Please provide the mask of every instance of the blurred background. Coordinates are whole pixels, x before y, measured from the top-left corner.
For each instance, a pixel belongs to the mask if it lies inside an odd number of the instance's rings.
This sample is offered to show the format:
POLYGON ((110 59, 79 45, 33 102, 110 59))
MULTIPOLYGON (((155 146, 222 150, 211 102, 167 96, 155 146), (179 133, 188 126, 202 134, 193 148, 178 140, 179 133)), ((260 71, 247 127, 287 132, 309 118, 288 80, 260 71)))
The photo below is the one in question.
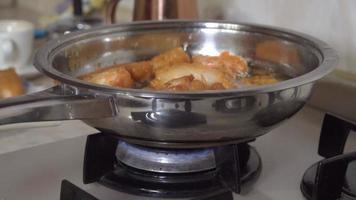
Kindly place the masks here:
MULTIPOLYGON (((301 0, 297 1, 267 0, 262 1, 254 0, 192 0, 188 3, 197 10, 199 19, 217 19, 277 26, 291 29, 311 35, 325 41, 339 52, 340 59, 339 66, 331 75, 318 82, 315 94, 309 104, 329 111, 346 113, 346 115, 356 115, 350 107, 355 107, 351 99, 356 99, 356 37, 356 14, 354 10, 356 6, 356 1, 348 0, 341 1, 327 0, 301 0), (334 101, 334 96, 338 96, 338 100, 334 101)), ((103 25, 105 20, 105 6, 109 1, 102 0, 0 0, 0 20, 9 19, 17 19, 29 21, 34 25, 32 53, 45 42, 66 33, 103 25)), ((10 67, 16 68, 16 72, 20 75, 21 84, 25 87, 23 93, 38 91, 51 86, 53 82, 36 71, 30 63, 27 67, 5 66, 0 66, 0 69, 5 70, 10 67)), ((133 18, 135 0, 121 0, 117 8, 115 14, 116 23, 130 22, 133 18)), ((0 75, 0 80, 8 82, 5 77, 10 77, 12 72, 7 71, 4 77, 0 75)), ((13 93, 13 95, 21 94, 21 90, 13 93)), ((6 97, 12 95, 2 95, 0 90, 0 97, 6 97)), ((2 83, 1 85, 13 85, 16 83, 6 84, 2 83)))
MULTIPOLYGON (((135 16, 135 2, 180 2, 183 6, 175 13, 164 13, 168 16, 180 15, 184 18, 226 20, 234 22, 262 24, 286 28, 310 35, 326 42, 338 52, 340 59, 336 70, 315 84, 313 94, 306 107, 293 121, 275 132, 270 138, 265 138, 259 143, 262 156, 266 161, 263 167, 267 175, 263 177, 268 181, 257 186, 268 191, 255 190, 267 200, 269 193, 288 196, 289 192, 296 190, 299 195, 299 182, 306 167, 321 157, 316 157, 317 135, 320 129, 323 115, 327 112, 356 123, 356 0, 241 0, 121 0, 113 15, 108 15, 109 0, 0 0, 0 100, 11 97, 37 92, 53 86, 55 82, 37 71, 33 65, 33 55, 44 43, 68 33, 105 25, 108 18, 116 19, 116 23, 130 22, 135 18, 145 18, 145 16, 135 16), (276 184, 278 178, 287 180, 276 184), (296 181, 293 174, 299 174, 296 181), (289 190, 290 182, 294 188, 289 190)), ((78 151, 86 142, 78 145, 77 140, 56 144, 54 142, 99 132, 78 120, 62 121, 0 125, 0 155, 10 152, 21 153, 5 155, 0 158, 3 173, 0 180, 0 200, 11 199, 1 195, 26 195, 33 190, 35 195, 42 195, 41 191, 52 188, 49 192, 58 193, 59 179, 64 177, 63 168, 71 173, 66 177, 79 177, 77 183, 82 183, 82 152, 78 151), (48 147, 32 150, 28 148, 51 142, 54 147, 50 152, 48 147), (30 154, 24 154, 20 149, 29 150, 30 154)))

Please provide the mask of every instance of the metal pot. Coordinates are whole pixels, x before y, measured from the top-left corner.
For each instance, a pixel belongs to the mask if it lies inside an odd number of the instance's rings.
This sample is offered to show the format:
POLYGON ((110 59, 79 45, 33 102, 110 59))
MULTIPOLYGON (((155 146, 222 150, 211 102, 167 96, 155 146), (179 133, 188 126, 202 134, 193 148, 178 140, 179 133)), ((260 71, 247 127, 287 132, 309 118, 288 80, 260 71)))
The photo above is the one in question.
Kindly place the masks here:
POLYGON ((337 63, 337 56, 334 50, 321 41, 306 35, 292 31, 278 28, 246 24, 210 21, 164 21, 160 22, 140 22, 104 27, 66 35, 59 39, 50 41, 37 52, 34 63, 38 70, 62 84, 37 94, 8 99, 0 102, 0 124, 35 121, 80 119, 89 125, 107 133, 111 133, 131 142, 149 146, 175 148, 192 148, 242 142, 253 139, 268 132, 274 127, 300 110, 310 96, 313 86, 313 82, 329 73, 337 63), (163 51, 181 45, 191 54, 216 54, 221 51, 226 50, 247 58, 251 67, 266 68, 286 74, 290 79, 274 84, 257 87, 247 87, 218 91, 180 92, 154 91, 139 89, 116 88, 88 83, 78 79, 77 76, 113 64, 147 59, 163 51))

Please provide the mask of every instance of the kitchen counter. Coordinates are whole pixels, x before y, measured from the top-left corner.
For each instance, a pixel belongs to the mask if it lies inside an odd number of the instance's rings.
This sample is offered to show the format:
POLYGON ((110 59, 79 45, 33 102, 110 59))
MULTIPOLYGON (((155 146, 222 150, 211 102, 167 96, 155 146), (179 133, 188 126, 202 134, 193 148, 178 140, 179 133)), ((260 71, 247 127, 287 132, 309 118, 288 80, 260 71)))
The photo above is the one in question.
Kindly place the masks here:
POLYGON ((81 136, 85 136, 89 134, 96 133, 97 130, 88 126, 82 122, 77 120, 71 121, 65 121, 43 122, 30 123, 18 124, 6 125, 0 126, 0 154, 8 153, 14 151, 25 150, 29 148, 37 146, 60 141, 81 136))
MULTIPOLYGON (((91 129, 86 129, 78 128, 81 126, 86 127, 79 120, 69 124, 61 124, 62 128, 66 127, 66 134, 74 136, 69 139, 62 139, 23 149, 6 153, 0 155, 0 199, 12 200, 29 199, 44 200, 59 199, 60 183, 62 179, 67 179, 83 188, 101 199, 123 199, 128 200, 141 199, 152 199, 148 198, 138 197, 116 192, 96 184, 82 185, 82 169, 86 135, 93 133, 91 129)), ((257 139, 252 145, 256 147, 261 156, 263 165, 261 175, 249 193, 242 195, 235 195, 235 199, 242 200, 299 200, 303 198, 299 188, 300 181, 304 172, 309 166, 318 161, 321 157, 317 155, 317 149, 319 134, 324 113, 318 110, 308 107, 306 107, 291 119, 269 133, 257 139)), ((351 134, 346 148, 347 151, 356 150, 356 134, 351 134)), ((43 127, 41 131, 48 134, 57 134, 58 128, 48 127, 43 127)), ((33 134, 38 134, 38 129, 29 129, 27 133, 29 138, 33 134)))

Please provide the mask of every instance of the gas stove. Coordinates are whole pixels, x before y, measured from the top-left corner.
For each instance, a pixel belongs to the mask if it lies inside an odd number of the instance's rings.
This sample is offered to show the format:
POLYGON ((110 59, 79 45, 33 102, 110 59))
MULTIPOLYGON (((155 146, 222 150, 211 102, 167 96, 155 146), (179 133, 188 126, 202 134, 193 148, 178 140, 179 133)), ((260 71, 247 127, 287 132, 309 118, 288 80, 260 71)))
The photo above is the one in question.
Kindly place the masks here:
POLYGON ((131 144, 117 138, 116 136, 105 133, 96 134, 88 136, 87 140, 84 163, 84 183, 90 183, 97 182, 114 190, 132 194, 152 197, 167 198, 188 198, 209 199, 221 194, 230 192, 241 193, 242 189, 248 190, 244 186, 251 185, 261 172, 261 160, 256 149, 245 143, 207 148, 191 149, 167 149, 147 147, 131 144))
MULTIPOLYGON (((128 200, 143 199, 223 199, 256 200, 315 199, 315 194, 322 189, 336 187, 344 197, 348 188, 354 188, 353 178, 347 179, 347 184, 334 177, 335 184, 315 184, 316 177, 320 177, 330 180, 330 176, 320 176, 319 168, 328 170, 343 169, 338 174, 346 173, 348 177, 352 177, 353 171, 352 153, 344 153, 340 151, 332 154, 330 148, 325 148, 325 144, 330 147, 330 142, 337 139, 320 139, 319 152, 322 157, 317 154, 321 126, 323 130, 331 130, 322 124, 325 113, 309 108, 305 108, 290 120, 270 133, 247 143, 207 148, 178 150, 166 149, 154 149, 128 143, 113 135, 101 133, 70 139, 0 155, 1 168, 0 173, 0 199, 12 200, 21 199, 71 199, 103 200, 122 199, 128 200), (327 165, 337 159, 344 164, 327 165), (323 154, 323 150, 327 149, 329 154, 323 154), (302 183, 313 183, 306 186, 302 183), (350 167, 345 171, 347 163, 350 167)), ((350 134, 346 143, 345 152, 355 151, 356 147, 356 134, 350 134)), ((343 146, 346 140, 346 131, 343 138, 338 144, 343 146)), ((324 121, 334 117, 327 114, 324 121)), ((331 149, 344 149, 339 146, 331 149)), ((340 130, 339 126, 334 130, 340 130)), ((352 127, 348 125, 346 129, 352 127)))

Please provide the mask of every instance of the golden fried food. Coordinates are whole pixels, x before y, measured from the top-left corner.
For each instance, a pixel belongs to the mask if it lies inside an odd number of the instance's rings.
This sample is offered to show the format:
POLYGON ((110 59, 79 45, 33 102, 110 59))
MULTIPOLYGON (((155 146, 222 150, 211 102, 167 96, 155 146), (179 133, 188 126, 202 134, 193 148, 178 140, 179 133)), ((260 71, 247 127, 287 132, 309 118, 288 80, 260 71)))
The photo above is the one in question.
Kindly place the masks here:
POLYGON ((22 82, 19 76, 18 76, 13 68, 9 69, 3 70, 0 70, 0 99, 3 98, 5 98, 17 96, 24 94, 25 91, 23 87, 22 82))
POLYGON ((218 56, 210 56, 196 55, 192 57, 193 64, 194 63, 198 63, 207 67, 212 68, 223 70, 224 70, 232 76, 243 76, 248 72, 248 68, 246 60, 239 56, 233 55, 232 55, 228 52, 224 51, 218 56))
POLYGON ((151 87, 155 89, 164 90, 183 91, 187 91, 204 90, 209 89, 209 86, 205 83, 201 81, 195 79, 194 76, 190 75, 189 76, 185 76, 174 79, 169 81, 165 83, 163 83, 157 80, 153 80, 151 83, 151 87))
POLYGON ((102 69, 93 73, 87 74, 81 77, 79 77, 83 80, 93 83, 110 86, 117 87, 130 88, 134 86, 134 81, 130 74, 124 67, 120 66, 113 66, 113 67, 102 69))
POLYGON ((151 62, 143 61, 141 62, 137 62, 125 64, 122 66, 126 68, 126 69, 131 75, 134 80, 138 82, 143 83, 148 81, 152 79, 153 75, 153 68, 151 62))
POLYGON ((124 64, 117 65, 108 68, 97 70, 97 71, 78 78, 94 83, 116 87, 133 88, 144 88, 156 90, 186 91, 209 90, 220 90, 232 88, 244 85, 258 85, 271 84, 280 81, 270 74, 256 74, 248 77, 249 69, 246 60, 239 56, 233 55, 228 52, 223 52, 218 56, 193 55, 192 61, 188 54, 181 48, 175 48, 154 56, 151 60, 124 64))
POLYGON ((190 59, 188 55, 182 48, 175 48, 170 50, 169 50, 160 54, 156 56, 151 59, 151 63, 154 71, 158 70, 159 68, 166 67, 176 64, 185 63, 189 63, 190 61, 190 59))
POLYGON ((204 83, 209 87, 216 83, 220 83, 225 89, 234 87, 234 78, 228 74, 223 71, 213 68, 208 68, 202 65, 195 63, 182 63, 184 64, 179 64, 168 67, 163 67, 159 69, 155 72, 154 84, 150 86, 154 89, 156 89, 155 85, 163 85, 172 80, 187 76, 193 76, 195 80, 198 80, 204 83))
POLYGON ((205 82, 196 79, 193 75, 188 75, 190 76, 185 76, 171 80, 163 84, 160 81, 156 80, 151 81, 151 88, 162 90, 183 91, 190 91, 209 90, 214 90, 225 89, 225 88, 222 84, 217 82, 213 84, 209 85, 205 82))

